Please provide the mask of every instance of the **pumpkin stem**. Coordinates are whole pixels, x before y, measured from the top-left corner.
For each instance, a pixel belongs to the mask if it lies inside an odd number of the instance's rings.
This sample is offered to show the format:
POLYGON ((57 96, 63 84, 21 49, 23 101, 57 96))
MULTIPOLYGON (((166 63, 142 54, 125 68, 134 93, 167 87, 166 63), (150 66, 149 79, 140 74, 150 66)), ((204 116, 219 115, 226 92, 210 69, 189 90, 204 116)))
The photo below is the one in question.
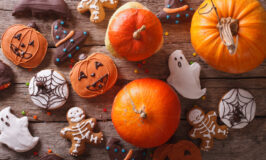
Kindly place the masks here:
POLYGON ((218 24, 217 25, 218 30, 219 28, 220 36, 225 46, 226 44, 227 48, 228 49, 230 54, 235 54, 237 49, 238 40, 238 36, 237 34, 238 30, 238 21, 237 19, 233 19, 230 17, 226 17, 228 18, 221 18, 218 24), (232 36, 237 36, 237 37, 236 38, 236 44, 234 41, 234 37, 232 36))
POLYGON ((140 33, 146 29, 146 26, 144 25, 142 25, 142 27, 134 32, 133 34, 133 38, 136 40, 140 40, 141 38, 141 34, 140 33))

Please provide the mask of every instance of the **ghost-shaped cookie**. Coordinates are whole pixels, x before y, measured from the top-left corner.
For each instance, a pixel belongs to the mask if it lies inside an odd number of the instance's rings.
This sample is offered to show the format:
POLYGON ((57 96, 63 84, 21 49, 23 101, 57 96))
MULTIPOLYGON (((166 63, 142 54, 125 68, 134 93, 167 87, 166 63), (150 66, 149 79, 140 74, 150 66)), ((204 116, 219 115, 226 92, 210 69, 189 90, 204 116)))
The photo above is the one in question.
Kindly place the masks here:
POLYGON ((18 118, 10 112, 11 107, 7 107, 0 111, 0 143, 6 144, 8 147, 16 151, 17 152, 25 152, 30 150, 38 144, 39 137, 32 137, 32 136, 29 131, 28 126, 28 118, 26 117, 18 118))
POLYGON ((196 62, 190 65, 187 61, 181 50, 177 50, 171 54, 169 58, 169 62, 170 76, 168 77, 167 82, 177 90, 183 97, 191 99, 197 99, 203 96, 206 92, 206 88, 202 89, 201 90, 200 79, 200 72, 201 68, 199 64, 196 62))

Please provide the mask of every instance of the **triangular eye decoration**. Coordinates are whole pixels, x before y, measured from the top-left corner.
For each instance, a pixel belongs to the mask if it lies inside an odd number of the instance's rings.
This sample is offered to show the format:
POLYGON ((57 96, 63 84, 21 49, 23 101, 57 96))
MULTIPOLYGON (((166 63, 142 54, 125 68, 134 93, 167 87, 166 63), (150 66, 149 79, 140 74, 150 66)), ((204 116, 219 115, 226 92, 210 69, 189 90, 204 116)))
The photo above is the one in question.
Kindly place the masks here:
POLYGON ((28 45, 34 46, 34 41, 33 39, 31 42, 30 41, 28 45))
POLYGON ((21 35, 21 33, 14 36, 14 38, 18 40, 22 39, 21 38, 22 33, 21 35))
POLYGON ((87 77, 84 73, 84 71, 83 73, 81 70, 80 75, 78 79, 79 81, 84 78, 88 78, 87 77))
POLYGON ((99 67, 103 66, 103 64, 99 62, 95 62, 96 69, 98 70, 99 67))

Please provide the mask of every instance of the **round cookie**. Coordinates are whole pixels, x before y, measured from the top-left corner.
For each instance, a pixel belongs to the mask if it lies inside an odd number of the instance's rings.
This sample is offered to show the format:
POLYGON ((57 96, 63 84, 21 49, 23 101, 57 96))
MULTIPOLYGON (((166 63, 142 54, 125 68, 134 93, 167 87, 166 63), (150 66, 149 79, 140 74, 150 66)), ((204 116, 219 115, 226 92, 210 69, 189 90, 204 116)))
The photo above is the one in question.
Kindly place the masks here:
POLYGON ((79 62, 75 64, 70 73, 70 80, 73 88, 76 93, 81 97, 86 98, 90 98, 95 97, 104 93, 114 86, 115 82, 117 81, 118 73, 116 66, 112 59, 108 56, 104 54, 100 53, 94 53, 86 58, 86 59, 79 62))
POLYGON ((0 60, 0 91, 5 89, 9 87, 11 84, 11 82, 13 78, 13 73, 11 68, 0 60))
POLYGON ((39 160, 64 160, 64 159, 56 154, 50 153, 52 154, 47 154, 41 157, 39 160))
POLYGON ((47 51, 48 43, 44 36, 33 28, 21 24, 17 24, 9 27, 3 34, 1 44, 4 55, 11 61, 16 65, 20 66, 24 68, 35 68, 41 63, 45 56, 47 51))
POLYGON ((245 127, 246 126, 254 119, 256 110, 256 103, 254 98, 251 93, 243 89, 232 89, 223 96, 220 101, 218 111, 219 109, 219 115, 221 119, 222 122, 226 124, 229 128, 236 129, 240 129, 245 127))
POLYGON ((62 74, 57 71, 51 69, 47 69, 39 72, 32 78, 29 84, 29 93, 34 104, 42 108, 52 110, 52 109, 56 109, 64 105, 66 102, 69 95, 69 91, 67 83, 65 78, 62 74))

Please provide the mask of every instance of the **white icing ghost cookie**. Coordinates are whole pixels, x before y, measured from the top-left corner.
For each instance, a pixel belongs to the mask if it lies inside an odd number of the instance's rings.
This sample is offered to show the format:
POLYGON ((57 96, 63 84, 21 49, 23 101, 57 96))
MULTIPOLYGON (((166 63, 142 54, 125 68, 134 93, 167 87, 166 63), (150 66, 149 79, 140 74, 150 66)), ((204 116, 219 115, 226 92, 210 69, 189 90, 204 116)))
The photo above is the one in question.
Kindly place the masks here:
POLYGON ((39 137, 32 137, 28 129, 28 118, 26 117, 18 118, 10 112, 11 107, 7 107, 0 111, 0 143, 2 143, 6 145, 10 148, 18 152, 25 152, 30 150, 38 144, 39 137))
POLYGON ((181 50, 177 50, 171 54, 169 58, 169 62, 170 76, 168 77, 167 82, 177 90, 183 97, 191 99, 197 99, 203 96, 206 92, 206 88, 202 89, 201 88, 200 81, 199 76, 200 78, 200 72, 201 68, 199 64, 195 62, 191 65, 190 66, 186 59, 181 50))
POLYGON ((255 100, 251 93, 245 90, 241 89, 232 89, 223 96, 219 104, 219 115, 223 123, 224 122, 229 128, 236 129, 240 129, 245 127, 246 126, 254 119, 256 110, 256 105, 255 100))
POLYGON ((62 74, 54 70, 50 69, 46 69, 41 71, 34 76, 31 80, 29 84, 29 93, 33 102, 33 103, 42 108, 52 110, 52 109, 56 109, 64 105, 66 102, 69 95, 69 91, 66 80, 62 74))

